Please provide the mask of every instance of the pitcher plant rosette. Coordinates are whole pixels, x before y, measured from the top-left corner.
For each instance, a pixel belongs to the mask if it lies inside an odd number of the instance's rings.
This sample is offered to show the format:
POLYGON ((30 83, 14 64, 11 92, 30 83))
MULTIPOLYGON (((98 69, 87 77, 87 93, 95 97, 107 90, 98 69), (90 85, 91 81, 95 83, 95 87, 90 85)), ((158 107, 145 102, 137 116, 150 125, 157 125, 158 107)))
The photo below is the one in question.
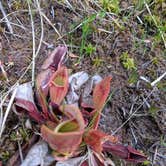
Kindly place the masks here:
MULTIPOLYGON (((79 103, 79 106, 74 105, 66 103, 66 96, 70 87, 69 82, 69 72, 67 68, 63 64, 63 59, 67 52, 67 48, 64 46, 58 46, 49 56, 45 61, 41 67, 41 72, 37 75, 35 90, 32 89, 31 83, 25 83, 19 86, 17 92, 14 104, 15 110, 19 112, 24 112, 29 114, 35 121, 39 123, 40 127, 41 136, 49 145, 52 150, 52 154, 58 162, 66 159, 83 155, 86 151, 88 146, 94 153, 94 162, 98 165, 104 165, 104 161, 103 152, 108 152, 121 158, 127 161, 136 162, 136 163, 145 161, 147 158, 141 153, 136 150, 130 146, 125 146, 119 143, 117 137, 109 135, 99 130, 98 127, 100 116, 110 92, 110 84, 112 77, 110 76, 106 77, 95 86, 93 90, 92 95, 93 104, 89 106, 85 103, 79 103)), ((88 165, 89 162, 85 160, 81 165, 88 165)))

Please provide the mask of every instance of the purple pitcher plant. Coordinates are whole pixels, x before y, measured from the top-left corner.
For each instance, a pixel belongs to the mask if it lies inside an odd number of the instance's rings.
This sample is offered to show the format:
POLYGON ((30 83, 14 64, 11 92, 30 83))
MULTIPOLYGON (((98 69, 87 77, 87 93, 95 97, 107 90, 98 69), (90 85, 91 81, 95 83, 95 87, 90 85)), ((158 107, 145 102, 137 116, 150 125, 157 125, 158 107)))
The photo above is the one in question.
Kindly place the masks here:
MULTIPOLYGON (((84 103, 79 103, 80 107, 66 103, 65 96, 67 95, 69 88, 69 71, 63 63, 64 57, 67 52, 67 48, 64 46, 58 46, 48 57, 45 61, 41 67, 41 72, 37 76, 35 90, 32 89, 31 83, 25 83, 19 86, 17 92, 14 104, 16 111, 20 113, 25 112, 40 125, 41 136, 49 145, 52 150, 52 154, 57 161, 67 160, 68 158, 75 157, 79 156, 86 152, 87 146, 94 152, 94 162, 98 165, 103 165, 104 161, 101 157, 102 152, 108 152, 121 158, 127 161, 134 162, 142 162, 146 160, 146 156, 130 146, 125 146, 119 143, 118 138, 114 136, 109 135, 99 130, 98 127, 100 116, 110 92, 110 83, 112 78, 113 77, 109 76, 105 78, 94 87, 92 94, 93 101, 93 105, 90 107, 84 103)), ((88 161, 84 161, 81 166, 88 165, 88 161)))

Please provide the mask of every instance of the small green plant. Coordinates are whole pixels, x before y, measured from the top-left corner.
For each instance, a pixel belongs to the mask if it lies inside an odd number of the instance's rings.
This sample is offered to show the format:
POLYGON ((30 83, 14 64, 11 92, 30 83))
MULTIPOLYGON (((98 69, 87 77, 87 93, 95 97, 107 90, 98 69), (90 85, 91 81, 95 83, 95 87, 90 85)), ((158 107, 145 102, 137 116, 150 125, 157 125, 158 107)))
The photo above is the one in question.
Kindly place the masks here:
POLYGON ((118 14, 120 11, 119 2, 121 1, 117 0, 99 0, 99 2, 104 10, 110 12, 112 12, 118 14))
POLYGON ((149 166, 151 162, 147 160, 143 162, 142 166, 149 166))
MULTIPOLYGON (((144 0, 133 0, 133 3, 137 11, 138 10, 140 11, 143 10, 144 6, 145 8, 144 0)), ((150 2, 150 0, 146 0, 146 3, 149 4, 150 2)))
POLYGON ((10 139, 13 141, 24 140, 28 141, 29 139, 29 134, 30 136, 29 130, 23 128, 19 128, 18 131, 13 131, 10 136, 10 139))
POLYGON ((18 1, 13 1, 12 6, 13 9, 18 10, 22 8, 22 4, 21 0, 16 0, 18 1))
MULTIPOLYGON (((145 15, 144 17, 144 21, 149 24, 149 25, 154 27, 155 25, 154 21, 151 15, 147 14, 149 15, 145 15)), ((159 16, 155 15, 153 15, 154 18, 157 24, 160 25, 161 21, 159 16)))
POLYGON ((136 70, 135 70, 133 71, 132 71, 129 77, 128 82, 130 84, 135 84, 138 80, 139 76, 136 70))
POLYGON ((124 68, 128 70, 136 70, 136 65, 135 67, 134 59, 129 57, 129 54, 126 52, 124 52, 120 57, 120 59, 124 68))
POLYGON ((89 44, 85 47, 85 53, 90 56, 96 51, 96 47, 94 47, 91 43, 89 44))
POLYGON ((4 161, 7 161, 9 159, 10 155, 8 151, 5 151, 0 154, 0 158, 4 161))
POLYGON ((163 135, 162 135, 160 139, 160 144, 165 147, 166 147, 166 141, 163 135))
POLYGON ((103 60, 101 58, 97 57, 93 59, 92 62, 94 67, 98 67, 102 65, 101 64, 103 63, 103 60))

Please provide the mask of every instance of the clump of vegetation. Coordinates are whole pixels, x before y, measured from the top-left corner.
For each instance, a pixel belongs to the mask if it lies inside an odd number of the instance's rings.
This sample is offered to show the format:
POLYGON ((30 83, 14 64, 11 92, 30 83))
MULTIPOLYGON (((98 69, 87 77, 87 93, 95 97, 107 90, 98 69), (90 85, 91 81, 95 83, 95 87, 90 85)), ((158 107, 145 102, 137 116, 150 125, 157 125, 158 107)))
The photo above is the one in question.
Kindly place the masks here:
POLYGON ((7 161, 8 160, 10 156, 9 151, 5 151, 1 153, 0 157, 3 161, 7 161))
POLYGON ((85 47, 85 53, 90 56, 96 51, 96 47, 94 47, 91 43, 89 44, 85 47))
POLYGON ((13 131, 10 135, 11 140, 14 141, 19 141, 17 140, 21 141, 19 140, 23 141, 26 140, 24 141, 28 141, 30 136, 29 130, 23 128, 19 128, 17 131, 13 131))
POLYGON ((128 83, 130 84, 134 84, 138 81, 139 77, 139 76, 136 70, 133 70, 129 76, 128 83))
POLYGON ((81 57, 82 55, 84 50, 88 50, 88 51, 90 50, 91 51, 90 49, 94 50, 93 49, 91 44, 87 45, 86 46, 87 40, 88 35, 90 35, 92 31, 91 25, 92 23, 96 18, 96 14, 94 14, 90 16, 83 21, 82 26, 82 35, 81 39, 82 37, 80 51, 81 57), (89 49, 88 47, 89 45, 89 49))
MULTIPOLYGON (((109 135, 105 133, 98 129, 98 126, 102 111, 105 105, 108 96, 110 91, 110 82, 112 78, 109 76, 105 78, 95 86, 92 97, 93 101, 93 105, 89 108, 87 104, 82 102, 80 108, 74 105, 67 104, 64 100, 67 94, 69 86, 68 73, 68 69, 61 63, 63 57, 67 51, 66 47, 62 46, 58 46, 54 51, 48 58, 44 63, 42 67, 43 71, 38 75, 36 83, 36 92, 35 90, 37 104, 34 101, 34 99, 32 87, 30 83, 25 83, 19 86, 16 98, 16 100, 14 104, 17 110, 18 108, 28 112, 28 114, 40 124, 41 135, 44 140, 49 144, 53 152, 52 153, 56 160, 64 160, 86 152, 87 144, 95 153, 93 154, 94 159, 93 163, 104 164, 106 160, 101 152, 110 152, 123 159, 127 161, 134 162, 142 162, 147 159, 144 155, 129 146, 125 146, 119 143, 117 137, 109 135)), ((89 161, 85 160, 82 164, 88 165, 89 161)))
POLYGON ((124 68, 128 70, 135 70, 136 68, 136 66, 133 58, 130 58, 128 53, 126 52, 124 52, 120 57, 120 59, 124 68))
POLYGON ((98 67, 102 65, 103 63, 103 59, 98 57, 96 57, 92 59, 92 62, 94 67, 98 67))
POLYGON ((120 0, 99 0, 99 2, 104 10, 110 12, 112 12, 118 14, 120 12, 119 1, 120 0))

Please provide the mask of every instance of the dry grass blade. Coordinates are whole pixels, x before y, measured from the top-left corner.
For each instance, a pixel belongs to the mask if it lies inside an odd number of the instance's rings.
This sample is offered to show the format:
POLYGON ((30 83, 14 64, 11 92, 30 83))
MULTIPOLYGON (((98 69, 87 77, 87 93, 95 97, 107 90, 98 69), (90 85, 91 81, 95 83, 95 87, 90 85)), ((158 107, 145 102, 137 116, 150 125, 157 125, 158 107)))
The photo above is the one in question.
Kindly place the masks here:
POLYGON ((32 13, 31 5, 28 0, 27 3, 28 1, 28 5, 30 16, 31 21, 32 35, 33 49, 32 64, 32 85, 34 85, 35 79, 35 62, 36 64, 35 60, 37 56, 39 53, 42 43, 44 36, 43 20, 43 15, 42 17, 41 11, 40 4, 38 0, 36 0, 37 7, 37 11, 39 11, 40 18, 41 32, 39 43, 37 50, 36 52, 36 47, 35 38, 36 38, 35 34, 35 30, 34 21, 32 13))
POLYGON ((34 86, 35 76, 35 56, 36 58, 35 49, 35 37, 34 22, 32 12, 30 2, 28 1, 27 0, 29 12, 31 21, 32 35, 33 49, 32 64, 32 83, 34 86))
MULTIPOLYGON (((11 108, 15 97, 17 90, 17 86, 19 85, 17 85, 14 90, 9 102, 8 106, 4 115, 1 126, 0 127, 0 139, 4 130, 6 121, 11 108)), ((0 107, 2 108, 2 106, 0 107)), ((2 109, 0 110, 2 111, 2 109)))
MULTIPOLYGON (((28 11, 30 10, 25 9, 22 9, 14 11, 10 13, 9 13, 2 18, 0 19, 0 23, 4 21, 4 19, 5 21, 7 17, 20 13, 30 12, 28 11)), ((31 11, 36 12, 35 8, 34 10, 31 11)))
POLYGON ((4 77, 7 81, 9 81, 7 75, 6 71, 5 71, 1 61, 0 59, 0 70, 1 70, 4 77))
POLYGON ((40 50, 42 42, 44 37, 44 33, 43 22, 43 17, 41 13, 41 11, 40 4, 38 0, 36 0, 37 7, 39 12, 40 18, 41 32, 41 34, 39 43, 36 53, 35 57, 36 56, 37 56, 40 50))
MULTIPOLYGON (((64 38, 63 37, 58 31, 49 19, 41 10, 41 14, 43 17, 54 30, 58 35, 59 37, 57 40, 64 38)), ((65 46, 66 44, 64 40, 63 39, 62 41, 65 46)))
POLYGON ((161 82, 161 78, 162 79, 166 76, 166 72, 163 73, 163 74, 151 83, 151 85, 152 87, 156 85, 160 80, 161 82))
MULTIPOLYGON (((3 112, 2 105, 0 105, 0 126, 2 126, 3 118, 3 112)), ((0 101, 2 101, 2 97, 1 96, 0 101)))
POLYGON ((23 155, 21 145, 19 141, 16 143, 18 143, 19 153, 21 161, 22 164, 23 161, 23 155))

